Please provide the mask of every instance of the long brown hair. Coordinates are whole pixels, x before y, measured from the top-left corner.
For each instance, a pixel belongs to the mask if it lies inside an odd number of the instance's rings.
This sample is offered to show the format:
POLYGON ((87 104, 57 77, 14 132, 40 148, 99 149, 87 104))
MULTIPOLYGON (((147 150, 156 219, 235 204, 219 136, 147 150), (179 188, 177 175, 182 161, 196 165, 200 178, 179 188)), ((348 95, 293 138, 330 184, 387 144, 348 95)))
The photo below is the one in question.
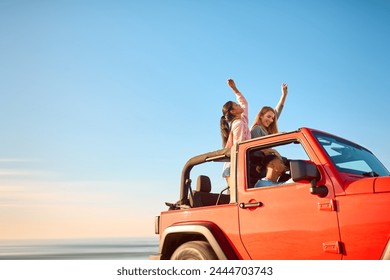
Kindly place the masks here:
POLYGON ((254 122, 251 128, 252 130, 254 126, 258 125, 261 127, 270 134, 278 133, 277 120, 277 115, 275 111, 272 107, 266 106, 264 106, 259 112, 255 118, 254 122), (261 117, 263 117, 268 111, 272 111, 275 115, 274 120, 270 125, 268 128, 264 127, 261 121, 261 117))
POLYGON ((222 116, 220 119, 220 127, 221 131, 222 143, 223 148, 225 147, 230 133, 231 127, 230 123, 234 120, 235 116, 230 112, 232 111, 234 102, 232 101, 228 101, 223 105, 222 110, 222 116))

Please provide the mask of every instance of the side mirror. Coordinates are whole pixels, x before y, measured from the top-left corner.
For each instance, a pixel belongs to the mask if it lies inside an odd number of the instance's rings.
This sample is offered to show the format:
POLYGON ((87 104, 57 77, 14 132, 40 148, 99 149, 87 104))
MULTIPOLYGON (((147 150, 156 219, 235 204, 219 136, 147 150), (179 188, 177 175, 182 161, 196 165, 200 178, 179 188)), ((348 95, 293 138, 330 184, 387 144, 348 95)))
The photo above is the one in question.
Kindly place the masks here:
POLYGON ((316 186, 317 182, 319 181, 321 177, 320 173, 318 169, 314 163, 302 160, 290 160, 290 167, 291 177, 294 182, 305 181, 309 181, 311 184, 311 194, 314 194, 323 197, 327 196, 328 192, 328 188, 325 186, 316 186))
POLYGON ((301 181, 308 181, 310 182, 315 179, 317 182, 320 178, 320 174, 315 164, 314 163, 302 160, 290 160, 290 167, 291 175, 292 179, 296 182, 301 181))

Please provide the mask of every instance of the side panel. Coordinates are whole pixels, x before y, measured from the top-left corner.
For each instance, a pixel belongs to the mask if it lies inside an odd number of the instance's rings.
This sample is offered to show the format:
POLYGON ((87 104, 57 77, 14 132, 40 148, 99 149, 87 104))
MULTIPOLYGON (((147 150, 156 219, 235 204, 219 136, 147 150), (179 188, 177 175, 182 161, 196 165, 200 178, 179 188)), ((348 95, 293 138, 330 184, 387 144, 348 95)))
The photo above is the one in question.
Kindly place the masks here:
POLYGON ((162 238, 164 230, 169 227, 177 225, 187 225, 192 223, 197 224, 205 222, 213 224, 220 229, 228 243, 239 259, 248 259, 249 257, 241 243, 240 237, 238 231, 238 221, 237 204, 230 204, 224 205, 202 207, 185 210, 166 211, 161 214, 161 220, 160 233, 162 238))
POLYGON ((357 260, 370 259, 380 259, 390 238, 390 193, 379 193, 377 194, 371 194, 349 195, 337 198, 338 202, 341 239, 345 246, 345 255, 343 259, 353 259, 357 260))

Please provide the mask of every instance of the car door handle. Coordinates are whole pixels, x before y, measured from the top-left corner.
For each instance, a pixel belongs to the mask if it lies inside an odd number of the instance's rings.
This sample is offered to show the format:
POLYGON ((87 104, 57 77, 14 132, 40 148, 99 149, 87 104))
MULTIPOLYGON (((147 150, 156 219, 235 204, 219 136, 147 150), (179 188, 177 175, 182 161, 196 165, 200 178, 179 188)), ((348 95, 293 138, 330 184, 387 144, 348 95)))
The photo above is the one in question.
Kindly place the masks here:
POLYGON ((247 203, 240 203, 239 206, 240 208, 245 209, 251 208, 255 208, 263 206, 263 203, 259 202, 251 202, 247 203))

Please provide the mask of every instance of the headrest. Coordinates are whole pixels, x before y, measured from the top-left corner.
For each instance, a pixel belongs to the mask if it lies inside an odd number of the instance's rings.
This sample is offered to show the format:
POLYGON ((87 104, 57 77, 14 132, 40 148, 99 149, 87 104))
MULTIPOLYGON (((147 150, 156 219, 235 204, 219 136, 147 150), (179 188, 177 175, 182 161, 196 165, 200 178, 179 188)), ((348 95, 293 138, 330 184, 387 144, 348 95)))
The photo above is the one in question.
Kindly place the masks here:
POLYGON ((196 191, 199 192, 205 192, 209 193, 211 190, 211 182, 209 177, 204 175, 199 175, 197 181, 196 191))

